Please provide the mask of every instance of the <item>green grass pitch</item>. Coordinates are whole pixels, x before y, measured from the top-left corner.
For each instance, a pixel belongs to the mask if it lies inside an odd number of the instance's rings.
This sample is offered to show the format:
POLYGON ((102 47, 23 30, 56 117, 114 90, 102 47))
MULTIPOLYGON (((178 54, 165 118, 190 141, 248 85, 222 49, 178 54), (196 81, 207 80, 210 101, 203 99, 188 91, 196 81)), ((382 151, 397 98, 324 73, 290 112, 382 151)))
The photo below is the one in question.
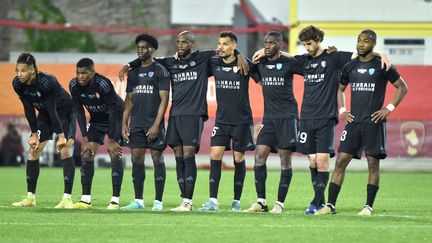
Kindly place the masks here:
MULTIPOLYGON (((108 205, 111 195, 110 169, 97 168, 92 189, 93 210, 57 210, 53 208, 61 199, 63 188, 61 168, 41 168, 37 191, 37 208, 11 208, 11 203, 19 200, 26 194, 25 168, 0 168, 0 242, 177 242, 432 242, 432 211, 429 207, 432 201, 432 175, 427 173, 382 173, 380 187, 374 207, 374 215, 370 217, 361 217, 356 215, 361 209, 365 201, 367 172, 347 172, 345 183, 339 196, 336 215, 321 216, 305 215, 304 210, 313 196, 309 172, 301 171, 294 171, 294 175, 285 204, 285 211, 282 215, 234 213, 230 212, 233 190, 233 171, 223 171, 219 195, 222 211, 217 213, 173 213, 166 210, 178 205, 180 201, 174 170, 168 170, 164 196, 164 212, 151 212, 151 208, 154 195, 153 170, 148 169, 144 192, 146 209, 141 212, 110 211, 103 209, 108 205)), ((196 209, 208 199, 208 171, 200 169, 193 202, 196 209)), ((253 178, 253 171, 248 170, 241 202, 243 209, 251 205, 256 199, 253 178)), ((276 198, 279 175, 278 171, 270 171, 267 180, 267 200, 271 209, 276 198)), ((125 206, 133 197, 133 189, 131 179, 131 169, 125 171, 120 204, 125 206)), ((76 173, 73 201, 79 200, 81 191, 79 169, 76 173)))

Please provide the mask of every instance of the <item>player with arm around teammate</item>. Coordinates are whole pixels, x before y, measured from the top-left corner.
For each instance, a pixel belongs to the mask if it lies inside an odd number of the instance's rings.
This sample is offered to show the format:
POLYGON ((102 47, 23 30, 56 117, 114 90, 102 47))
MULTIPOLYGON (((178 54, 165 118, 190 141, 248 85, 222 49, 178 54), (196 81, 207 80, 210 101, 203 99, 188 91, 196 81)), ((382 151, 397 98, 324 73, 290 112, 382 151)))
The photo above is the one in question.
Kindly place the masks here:
POLYGON ((364 150, 367 159, 369 172, 366 203, 358 215, 371 215, 373 210, 373 205, 379 186, 380 175, 379 168, 380 160, 385 158, 387 153, 386 148, 386 120, 389 115, 402 100, 407 92, 407 86, 402 78, 392 65, 388 71, 380 68, 380 59, 371 54, 376 44, 376 33, 369 29, 365 29, 359 35, 357 41, 357 47, 358 57, 347 64, 343 67, 340 82, 338 93, 338 98, 339 112, 342 118, 347 124, 341 135, 340 142, 339 152, 329 188, 328 202, 325 207, 316 212, 317 215, 331 214, 336 212, 336 201, 344 180, 346 168, 353 157, 359 160, 364 150), (392 100, 387 106, 383 107, 387 84, 388 80, 397 89, 396 93, 392 100), (351 108, 349 111, 345 106, 345 98, 344 93, 349 83, 351 90, 351 108))

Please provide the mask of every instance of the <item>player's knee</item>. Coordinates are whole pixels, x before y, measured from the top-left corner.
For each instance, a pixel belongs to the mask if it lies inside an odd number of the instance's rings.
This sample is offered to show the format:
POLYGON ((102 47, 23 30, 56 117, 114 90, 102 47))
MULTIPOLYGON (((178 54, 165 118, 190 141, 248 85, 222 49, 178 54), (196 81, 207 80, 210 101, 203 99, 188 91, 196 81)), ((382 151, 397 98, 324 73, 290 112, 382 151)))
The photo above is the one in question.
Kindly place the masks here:
POLYGON ((31 160, 37 160, 39 159, 41 154, 41 150, 39 149, 34 149, 36 150, 29 149, 28 154, 28 159, 31 160))
POLYGON ((256 153, 255 156, 255 166, 262 166, 266 164, 266 159, 265 155, 264 155, 260 153, 256 153))
POLYGON ((163 154, 162 156, 162 151, 152 151, 151 154, 152 160, 155 166, 156 165, 164 163, 163 154))
POLYGON ((136 153, 134 156, 133 152, 131 158, 133 164, 140 164, 140 165, 145 163, 145 157, 140 155, 136 155, 136 153))
POLYGON ((223 156, 223 153, 221 153, 218 151, 211 151, 210 154, 210 159, 213 160, 221 160, 223 156))
POLYGON ((87 151, 83 153, 82 152, 81 159, 83 161, 93 161, 95 156, 94 153, 89 152, 91 151, 87 151))
POLYGON ((244 154, 235 154, 234 157, 234 161, 235 163, 239 163, 245 160, 245 158, 244 154))
MULTIPOLYGON (((120 160, 122 157, 121 155, 114 154, 114 153, 110 151, 108 152, 111 160, 112 161, 120 160)), ((94 158, 94 155, 93 156, 94 158)))
POLYGON ((285 161, 281 161, 281 168, 282 170, 286 170, 291 169, 292 165, 291 167, 291 160, 283 160, 285 161))

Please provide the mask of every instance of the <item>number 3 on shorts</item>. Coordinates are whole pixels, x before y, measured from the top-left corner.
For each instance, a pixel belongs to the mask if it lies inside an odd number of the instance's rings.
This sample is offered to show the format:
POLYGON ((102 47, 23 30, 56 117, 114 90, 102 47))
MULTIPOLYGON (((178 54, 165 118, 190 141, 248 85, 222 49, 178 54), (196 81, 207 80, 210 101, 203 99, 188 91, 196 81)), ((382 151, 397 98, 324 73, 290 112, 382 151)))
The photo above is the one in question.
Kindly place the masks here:
POLYGON ((340 141, 344 141, 346 138, 347 132, 348 131, 344 130, 341 135, 340 141))

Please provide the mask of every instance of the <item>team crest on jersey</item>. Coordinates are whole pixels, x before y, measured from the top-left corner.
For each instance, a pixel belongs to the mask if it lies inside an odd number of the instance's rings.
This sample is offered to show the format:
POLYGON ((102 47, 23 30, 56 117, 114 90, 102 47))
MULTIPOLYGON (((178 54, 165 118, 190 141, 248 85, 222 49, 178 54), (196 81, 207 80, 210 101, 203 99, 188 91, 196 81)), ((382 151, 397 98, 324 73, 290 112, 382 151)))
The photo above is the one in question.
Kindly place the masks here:
POLYGON ((100 94, 97 92, 96 91, 95 96, 98 100, 100 98, 100 94))
POLYGON ((238 72, 238 67, 237 66, 233 66, 233 72, 236 73, 238 72))
POLYGON ((265 67, 270 70, 274 69, 275 67, 275 65, 266 65, 265 67))
POLYGON ((194 61, 192 61, 188 64, 192 67, 196 65, 196 62, 194 61))
POLYGON ((408 121, 410 122, 405 122, 401 124, 400 129, 400 135, 401 143, 406 153, 407 154, 411 156, 415 156, 419 154, 424 144, 426 132, 425 134, 425 127, 423 123, 415 121, 408 121))
POLYGON ((375 69, 373 68, 372 68, 368 69, 368 71, 369 75, 373 75, 375 71, 375 69))
POLYGON ((282 66, 282 63, 277 63, 276 65, 276 69, 279 70, 281 70, 282 66))
POLYGON ((146 74, 145 73, 141 73, 137 76, 141 77, 141 78, 146 76, 146 74))
POLYGON ((324 69, 326 66, 326 61, 321 61, 321 65, 324 69))
POLYGON ((154 72, 152 71, 148 73, 148 75, 150 78, 154 76, 154 72))

